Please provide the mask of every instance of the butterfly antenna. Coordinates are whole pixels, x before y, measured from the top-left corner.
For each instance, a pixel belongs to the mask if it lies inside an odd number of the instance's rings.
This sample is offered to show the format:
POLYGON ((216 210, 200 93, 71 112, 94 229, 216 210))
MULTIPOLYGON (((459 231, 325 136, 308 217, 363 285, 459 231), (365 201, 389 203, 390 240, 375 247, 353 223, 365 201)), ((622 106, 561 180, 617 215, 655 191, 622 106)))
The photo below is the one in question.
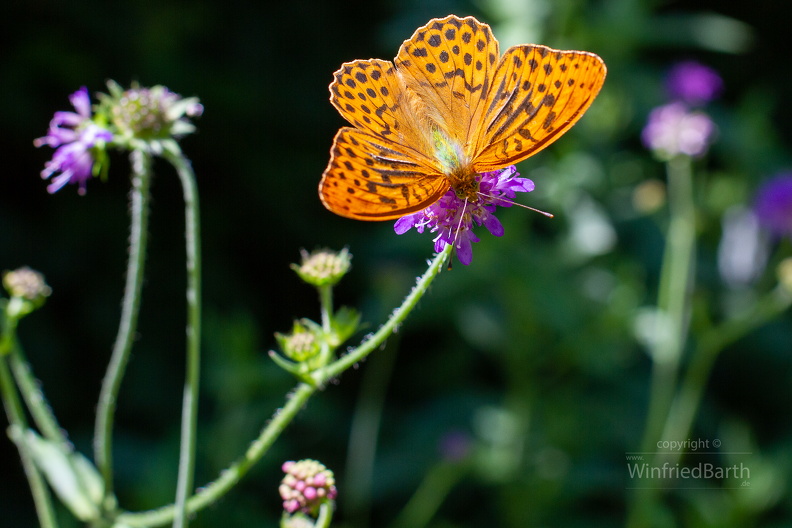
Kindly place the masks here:
POLYGON ((492 200, 496 200, 508 204, 513 205, 527 209, 543 215, 549 218, 554 218, 554 214, 534 208, 505 198, 493 196, 478 192, 479 195, 488 198, 492 200))

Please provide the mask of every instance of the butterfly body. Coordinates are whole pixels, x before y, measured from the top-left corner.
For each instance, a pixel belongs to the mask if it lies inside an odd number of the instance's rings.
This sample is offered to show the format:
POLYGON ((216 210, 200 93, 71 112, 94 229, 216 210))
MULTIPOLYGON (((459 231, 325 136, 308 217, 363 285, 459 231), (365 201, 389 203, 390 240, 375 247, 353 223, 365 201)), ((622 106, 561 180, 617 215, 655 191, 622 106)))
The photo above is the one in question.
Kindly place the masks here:
POLYGON ((561 51, 538 45, 513 46, 502 55, 489 26, 471 17, 462 18, 451 16, 431 21, 403 43, 394 62, 372 59, 344 63, 330 86, 332 104, 353 127, 343 127, 335 137, 330 160, 319 187, 321 201, 330 210, 342 216, 365 220, 390 220, 426 208, 452 187, 458 197, 474 200, 479 190, 477 175, 509 166, 543 149, 577 121, 600 90, 605 77, 605 64, 594 54, 576 51, 561 51))

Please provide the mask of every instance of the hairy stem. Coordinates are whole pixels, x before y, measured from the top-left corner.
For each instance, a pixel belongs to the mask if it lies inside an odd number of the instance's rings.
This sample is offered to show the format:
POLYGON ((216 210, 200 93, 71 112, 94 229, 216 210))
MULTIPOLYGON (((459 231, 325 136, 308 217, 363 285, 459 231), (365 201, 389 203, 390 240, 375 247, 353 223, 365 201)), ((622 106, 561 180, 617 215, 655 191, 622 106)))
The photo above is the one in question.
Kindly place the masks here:
POLYGON ((135 149, 130 155, 132 170, 130 246, 125 288, 120 322, 110 361, 102 385, 97 410, 94 438, 94 458, 105 484, 105 497, 109 504, 113 495, 112 440, 112 433, 117 397, 130 355, 139 315, 146 252, 151 173, 151 154, 135 149))
POLYGON ((190 164, 184 157, 169 154, 165 157, 173 164, 179 175, 182 185, 185 204, 185 229, 187 280, 187 336, 186 375, 183 398, 179 470, 178 474, 174 528, 186 528, 188 524, 187 499, 193 487, 195 460, 198 403, 200 372, 201 304, 201 293, 200 222, 198 192, 194 173, 190 164))
MULTIPOLYGON (((270 421, 262 430, 258 438, 253 441, 244 455, 221 473, 216 480, 203 487, 186 501, 186 509, 188 514, 194 513, 215 502, 235 486, 254 464, 258 462, 306 404, 310 398, 320 387, 366 357, 369 353, 378 348, 415 307, 422 296, 428 291, 428 287, 441 270, 453 247, 449 244, 444 251, 437 255, 411 292, 380 330, 366 340, 354 350, 342 358, 314 374, 315 384, 300 383, 288 397, 285 406, 275 413, 270 421)), ((140 512, 124 512, 117 516, 115 522, 132 527, 152 527, 167 524, 175 518, 177 507, 172 504, 155 510, 140 512)))
POLYGON ((426 272, 419 279, 416 285, 407 296, 400 307, 396 309, 386 323, 375 333, 353 350, 333 363, 317 371, 313 376, 317 383, 321 385, 337 376, 363 359, 382 344, 397 328, 406 318, 426 292, 429 286, 442 269, 453 248, 450 243, 435 258, 430 264, 426 272))
MULTIPOLYGON (((27 477, 41 528, 57 528, 57 522, 49 490, 41 474, 36 466, 28 447, 24 441, 16 441, 23 468, 27 477)), ((19 437, 23 431, 27 430, 27 425, 23 408, 16 392, 6 359, 0 356, 0 390, 11 430, 15 429, 19 434, 10 436, 19 437)))
POLYGON ((14 338, 8 360, 15 380, 37 427, 47 439, 63 446, 66 451, 72 450, 64 432, 59 425, 47 401, 39 384, 36 380, 18 342, 14 338))

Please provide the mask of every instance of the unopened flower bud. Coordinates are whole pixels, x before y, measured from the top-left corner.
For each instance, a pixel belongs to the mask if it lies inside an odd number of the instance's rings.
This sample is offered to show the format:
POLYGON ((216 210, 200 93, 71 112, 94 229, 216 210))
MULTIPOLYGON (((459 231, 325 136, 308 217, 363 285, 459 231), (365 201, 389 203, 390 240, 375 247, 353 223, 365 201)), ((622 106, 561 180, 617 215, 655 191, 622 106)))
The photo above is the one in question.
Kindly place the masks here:
POLYGON ((298 461, 288 461, 283 464, 282 469, 286 473, 279 487, 279 492, 283 500, 283 507, 286 513, 292 514, 299 511, 311 515, 316 515, 321 504, 326 501, 332 501, 336 498, 337 494, 333 472, 327 469, 324 465, 317 461, 309 459, 298 461))
POLYGON ((51 293, 51 289, 46 283, 42 274, 28 267, 23 267, 13 271, 7 271, 3 276, 3 284, 11 298, 6 309, 9 315, 13 317, 18 318, 28 314, 43 304, 45 300, 51 293))
POLYGON ((284 354, 290 359, 297 362, 304 362, 309 360, 316 356, 320 351, 321 347, 321 343, 317 334, 320 330, 318 326, 310 325, 295 321, 292 330, 290 334, 284 334, 276 333, 275 336, 284 354))
POLYGON ((338 252, 332 251, 327 249, 319 250, 309 253, 305 251, 301 251, 302 261, 300 265, 293 264, 291 266, 303 281, 314 286, 331 286, 335 284, 349 271, 351 264, 351 256, 346 248, 338 252))
POLYGON ((6 272, 3 277, 3 284, 5 288, 12 297, 20 297, 30 301, 36 301, 51 295, 51 289, 46 283, 42 274, 28 267, 23 267, 16 270, 6 272))

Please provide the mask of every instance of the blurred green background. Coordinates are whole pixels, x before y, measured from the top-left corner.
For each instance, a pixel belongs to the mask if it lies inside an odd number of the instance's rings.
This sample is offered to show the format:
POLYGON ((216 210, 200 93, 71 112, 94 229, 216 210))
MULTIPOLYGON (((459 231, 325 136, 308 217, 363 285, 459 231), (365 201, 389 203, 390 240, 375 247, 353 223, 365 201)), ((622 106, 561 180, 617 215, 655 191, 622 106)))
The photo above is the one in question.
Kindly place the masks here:
MULTIPOLYGON (((128 161, 116 153, 107 183, 93 181, 82 198, 72 186, 50 196, 38 175, 52 150, 33 148, 32 139, 44 134, 53 111, 69 109, 67 96, 84 84, 92 93, 105 90, 105 80, 165 85, 184 96, 199 96, 206 109, 197 133, 181 142, 198 175, 203 219, 204 290, 204 365, 196 485, 207 482, 241 453, 279 406, 294 381, 267 358, 275 331, 288 332, 295 317, 319 318, 316 294, 288 269, 302 249, 350 247, 354 269, 335 291, 339 303, 358 307, 373 330, 404 297, 432 251, 431 235, 395 235, 391 224, 345 220, 324 210, 315 193, 335 131, 345 123, 328 102, 327 86, 341 63, 359 58, 391 58, 415 29, 433 17, 474 15, 491 25, 502 46, 530 42, 599 53, 610 69, 605 88, 586 116, 556 144, 517 167, 538 186, 523 202, 556 213, 553 220, 515 208, 499 213, 507 234, 501 240, 482 232, 471 264, 443 273, 389 346, 320 394, 233 493, 197 516, 192 526, 275 526, 281 510, 277 489, 283 460, 316 457, 336 472, 340 494, 334 527, 390 526, 428 473, 436 479, 418 505, 439 504, 430 527, 622 526, 631 494, 624 452, 638 450, 646 415, 651 362, 634 331, 636 316, 655 302, 663 245, 664 207, 648 212, 634 206, 635 191, 642 182, 664 179, 664 168, 641 146, 640 133, 650 109, 664 103, 663 75, 674 62, 692 58, 715 68, 724 77, 724 95, 708 109, 720 131, 708 157, 695 163, 699 234, 696 307, 714 321, 726 316, 733 302, 770 289, 775 281, 773 267, 738 293, 724 283, 716 267, 722 215, 734 204, 748 204, 760 181, 789 167, 792 136, 787 31, 791 12, 786 2, 649 1, 645 0, 305 1, 11 2, 1 6, 0 60, 3 172, 0 182, 0 269, 28 265, 44 273, 54 292, 44 309, 22 323, 21 340, 58 417, 79 450, 90 455, 95 403, 116 330, 126 264, 128 161)), ((726 348, 715 364, 690 438, 721 439, 725 449, 753 453, 745 460, 759 489, 730 491, 710 481, 706 489, 668 491, 658 526, 790 526, 792 316, 788 313, 726 348)), ((178 179, 165 163, 156 164, 147 277, 138 339, 119 401, 116 434, 117 490, 122 507, 137 511, 170 503, 174 493, 184 348, 183 210, 178 179)), ((35 526, 33 504, 12 442, 0 442, 0 525, 35 526)), ((780 242, 776 254, 790 255, 789 242, 780 242)))

